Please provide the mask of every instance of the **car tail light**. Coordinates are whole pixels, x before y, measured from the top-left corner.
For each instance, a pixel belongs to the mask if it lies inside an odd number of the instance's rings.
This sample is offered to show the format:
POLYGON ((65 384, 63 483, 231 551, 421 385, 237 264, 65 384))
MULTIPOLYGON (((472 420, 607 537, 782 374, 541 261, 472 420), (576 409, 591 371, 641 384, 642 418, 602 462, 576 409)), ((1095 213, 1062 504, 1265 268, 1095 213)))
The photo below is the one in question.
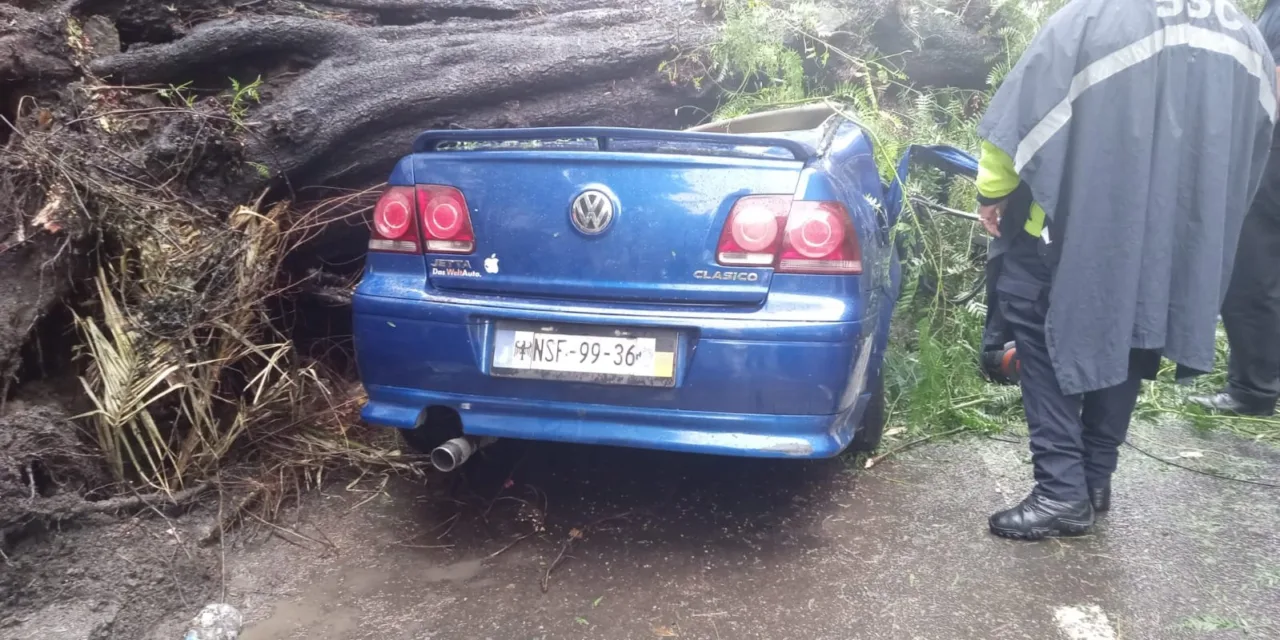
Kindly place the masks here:
POLYGON ((435 185, 417 185, 416 192, 418 211, 421 219, 423 234, 426 241, 426 251, 430 253, 446 253, 469 254, 475 250, 475 238, 466 201, 461 192, 454 187, 435 185))
POLYGON ((839 202, 813 201, 794 201, 792 205, 783 236, 783 245, 776 268, 781 272, 827 274, 859 274, 862 270, 860 250, 851 220, 845 208, 839 202))
POLYGON ((727 266, 774 266, 779 272, 821 274, 861 274, 860 249, 852 222, 845 208, 839 202, 819 201, 796 201, 787 196, 748 196, 739 199, 731 211, 717 247, 717 263, 727 266))
POLYGON ((414 190, 410 187, 390 187, 380 198, 375 207, 373 217, 373 229, 369 243, 369 249, 373 251, 404 253, 420 253, 420 248, 414 213, 414 190))
POLYGON ((731 211, 720 239, 717 251, 717 259, 720 264, 728 266, 772 266, 777 255, 791 199, 784 196, 748 196, 739 199, 731 211))

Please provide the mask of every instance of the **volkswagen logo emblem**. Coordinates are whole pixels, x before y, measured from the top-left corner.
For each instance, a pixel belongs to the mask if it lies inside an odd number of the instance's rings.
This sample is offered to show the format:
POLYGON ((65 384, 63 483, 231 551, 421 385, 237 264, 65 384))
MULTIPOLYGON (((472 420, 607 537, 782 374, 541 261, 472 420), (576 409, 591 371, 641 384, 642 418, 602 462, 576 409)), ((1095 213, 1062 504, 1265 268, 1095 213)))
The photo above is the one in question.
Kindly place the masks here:
POLYGON ((571 209, 571 220, 574 226, 581 232, 587 235, 597 235, 605 232, 612 222, 615 213, 612 199, 604 192, 597 190, 587 190, 578 195, 573 201, 571 209))

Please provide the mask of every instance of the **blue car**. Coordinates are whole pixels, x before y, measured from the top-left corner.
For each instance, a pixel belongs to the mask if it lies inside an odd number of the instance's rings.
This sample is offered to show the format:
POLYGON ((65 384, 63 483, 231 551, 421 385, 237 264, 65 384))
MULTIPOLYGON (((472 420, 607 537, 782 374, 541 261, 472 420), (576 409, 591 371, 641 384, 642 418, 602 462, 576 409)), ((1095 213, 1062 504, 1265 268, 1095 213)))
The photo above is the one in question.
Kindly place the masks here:
POLYGON ((356 357, 369 399, 362 416, 369 423, 402 429, 407 442, 445 471, 462 464, 475 449, 498 438, 572 442, 740 456, 818 458, 877 447, 885 415, 881 370, 900 277, 890 232, 901 198, 900 184, 883 185, 868 136, 858 125, 826 106, 779 111, 681 131, 573 127, 567 128, 428 131, 417 138, 412 153, 399 161, 374 212, 366 270, 353 298, 356 357))

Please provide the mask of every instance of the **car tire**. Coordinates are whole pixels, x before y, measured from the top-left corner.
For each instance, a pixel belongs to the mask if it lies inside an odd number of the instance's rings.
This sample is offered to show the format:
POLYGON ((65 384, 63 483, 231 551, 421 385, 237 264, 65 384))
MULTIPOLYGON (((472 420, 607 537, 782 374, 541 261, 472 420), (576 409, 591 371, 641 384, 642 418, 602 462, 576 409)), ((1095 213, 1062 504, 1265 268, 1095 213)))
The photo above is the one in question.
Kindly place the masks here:
POLYGON ((855 437, 851 446, 855 452, 871 452, 879 447, 884 430, 886 415, 886 403, 883 377, 878 375, 872 384, 871 395, 863 414, 855 437))

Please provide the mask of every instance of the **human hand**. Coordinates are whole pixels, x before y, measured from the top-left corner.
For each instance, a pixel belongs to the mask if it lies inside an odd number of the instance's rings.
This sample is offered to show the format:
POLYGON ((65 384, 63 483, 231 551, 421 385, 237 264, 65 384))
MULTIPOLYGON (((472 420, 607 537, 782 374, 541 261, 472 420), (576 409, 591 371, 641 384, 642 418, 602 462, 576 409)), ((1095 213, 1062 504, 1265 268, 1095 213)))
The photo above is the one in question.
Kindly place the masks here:
POLYGON ((993 204, 979 206, 979 217, 985 229, 994 237, 1000 237, 999 226, 1007 205, 1007 201, 1001 201, 993 204))

